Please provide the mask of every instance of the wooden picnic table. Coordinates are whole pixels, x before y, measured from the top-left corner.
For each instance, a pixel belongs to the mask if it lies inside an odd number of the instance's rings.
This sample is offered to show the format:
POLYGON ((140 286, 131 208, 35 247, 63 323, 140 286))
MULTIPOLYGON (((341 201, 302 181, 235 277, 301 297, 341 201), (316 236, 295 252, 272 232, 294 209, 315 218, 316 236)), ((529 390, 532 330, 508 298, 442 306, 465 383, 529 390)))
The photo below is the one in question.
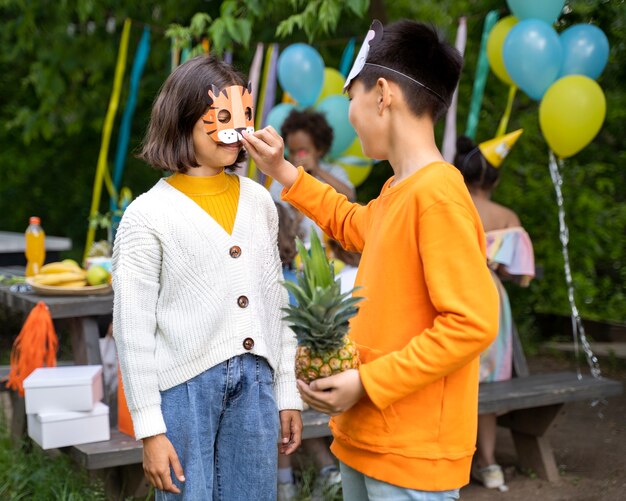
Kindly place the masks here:
MULTIPOLYGON (((27 293, 13 292, 9 286, 0 285, 0 304, 24 320, 33 308, 41 301, 45 302, 55 323, 66 326, 70 335, 73 355, 73 363, 77 365, 102 365, 99 343, 99 331, 97 317, 105 315, 111 315, 113 307, 113 294, 81 296, 44 296, 31 292, 27 293)), ((24 434, 25 426, 25 415, 23 398, 18 396, 15 392, 11 392, 13 411, 11 426, 11 432, 14 437, 20 437, 24 434)), ((0 275, 23 275, 25 268, 18 266, 0 267, 0 275)))
MULTIPOLYGON (((0 231, 0 266, 17 265, 23 266, 26 264, 24 255, 25 247, 25 237, 23 233, 0 231)), ((73 242, 69 238, 53 236, 46 236, 45 240, 46 256, 46 262, 51 262, 60 260, 60 252, 71 250, 73 242)))
MULTIPOLYGON (((26 293, 12 292, 9 286, 0 286, 0 304, 6 307, 13 313, 21 316, 25 319, 28 314, 40 301, 44 301, 48 308, 52 319, 67 325, 71 336, 73 359, 74 363, 78 365, 102 364, 99 346, 99 334, 97 316, 111 315, 113 307, 113 294, 80 296, 45 296, 30 292, 26 293)), ((24 267, 0 267, 0 275, 23 275, 24 267)))

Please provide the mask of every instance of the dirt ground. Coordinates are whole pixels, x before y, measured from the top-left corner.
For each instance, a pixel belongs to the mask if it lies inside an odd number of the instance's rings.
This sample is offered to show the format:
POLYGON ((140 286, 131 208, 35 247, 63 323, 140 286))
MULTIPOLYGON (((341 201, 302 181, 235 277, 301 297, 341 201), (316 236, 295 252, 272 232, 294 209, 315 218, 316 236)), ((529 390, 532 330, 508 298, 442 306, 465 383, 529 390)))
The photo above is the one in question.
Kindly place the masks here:
MULTIPOLYGON (((487 489, 474 482, 461 491, 461 500, 466 501, 485 501, 489 500, 510 501, 607 501, 626 500, 626 395, 622 394, 594 407, 588 402, 567 403, 547 435, 555 452, 557 464, 562 474, 558 484, 530 477, 515 468, 515 450, 509 431, 499 428, 496 458, 504 470, 509 491, 504 493, 487 489)), ((528 359, 531 373, 575 370, 575 364, 563 357, 539 356, 528 359)), ((603 376, 620 381, 626 386, 626 364, 622 360, 620 364, 600 361, 603 376)))

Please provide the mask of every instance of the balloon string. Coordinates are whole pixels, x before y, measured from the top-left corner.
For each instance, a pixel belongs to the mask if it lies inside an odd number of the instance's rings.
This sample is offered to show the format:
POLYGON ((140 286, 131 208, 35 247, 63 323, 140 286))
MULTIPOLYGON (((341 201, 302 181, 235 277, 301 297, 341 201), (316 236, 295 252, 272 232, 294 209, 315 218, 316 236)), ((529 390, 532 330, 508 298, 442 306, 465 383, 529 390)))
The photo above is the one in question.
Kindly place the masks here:
POLYGON ((497 132, 495 137, 499 137, 505 134, 507 128, 516 94, 518 88, 514 85, 510 85, 507 104, 503 115, 499 124, 497 132))
POLYGON ((592 351, 586 336, 585 331, 581 317, 575 302, 574 292, 574 286, 572 278, 568 249, 569 237, 569 231, 565 219, 565 214, 563 194, 561 189, 563 181, 560 171, 562 168, 562 160, 557 161, 553 151, 550 151, 550 157, 549 168, 552 181, 555 189, 558 208, 559 228, 559 235, 562 246, 562 252, 564 260, 564 269, 570 307, 571 312, 572 330, 576 361, 576 367, 578 379, 582 378, 579 359, 579 339, 584 351, 586 359, 593 377, 597 378, 601 378, 601 373, 598 360, 592 351))

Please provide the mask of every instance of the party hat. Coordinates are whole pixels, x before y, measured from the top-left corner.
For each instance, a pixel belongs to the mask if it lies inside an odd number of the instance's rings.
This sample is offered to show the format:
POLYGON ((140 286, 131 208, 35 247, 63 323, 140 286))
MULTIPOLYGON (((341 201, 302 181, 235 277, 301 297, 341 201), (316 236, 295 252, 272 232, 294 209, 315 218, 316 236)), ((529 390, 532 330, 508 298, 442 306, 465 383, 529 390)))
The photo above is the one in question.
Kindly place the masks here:
POLYGON ((478 146, 480 151, 488 162, 495 168, 499 168, 511 149, 523 132, 523 128, 481 143, 478 146))

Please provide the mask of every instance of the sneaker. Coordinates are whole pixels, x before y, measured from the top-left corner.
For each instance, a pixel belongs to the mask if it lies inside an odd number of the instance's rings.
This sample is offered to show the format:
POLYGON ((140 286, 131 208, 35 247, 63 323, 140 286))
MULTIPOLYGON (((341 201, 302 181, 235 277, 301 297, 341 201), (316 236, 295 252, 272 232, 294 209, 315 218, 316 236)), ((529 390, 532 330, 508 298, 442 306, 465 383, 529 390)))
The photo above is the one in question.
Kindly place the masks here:
POLYGON ((328 499, 333 499, 339 491, 341 487, 341 475, 339 469, 335 467, 330 467, 324 469, 318 476, 315 481, 311 497, 311 501, 324 501, 328 499))
POLYGON ((277 497, 277 501, 291 501, 295 500, 298 493, 296 485, 293 483, 278 483, 277 497))
POLYGON ((506 490, 503 472, 500 466, 496 464, 493 464, 486 467, 478 469, 474 469, 472 472, 472 476, 483 484, 486 488, 495 489, 506 490))

